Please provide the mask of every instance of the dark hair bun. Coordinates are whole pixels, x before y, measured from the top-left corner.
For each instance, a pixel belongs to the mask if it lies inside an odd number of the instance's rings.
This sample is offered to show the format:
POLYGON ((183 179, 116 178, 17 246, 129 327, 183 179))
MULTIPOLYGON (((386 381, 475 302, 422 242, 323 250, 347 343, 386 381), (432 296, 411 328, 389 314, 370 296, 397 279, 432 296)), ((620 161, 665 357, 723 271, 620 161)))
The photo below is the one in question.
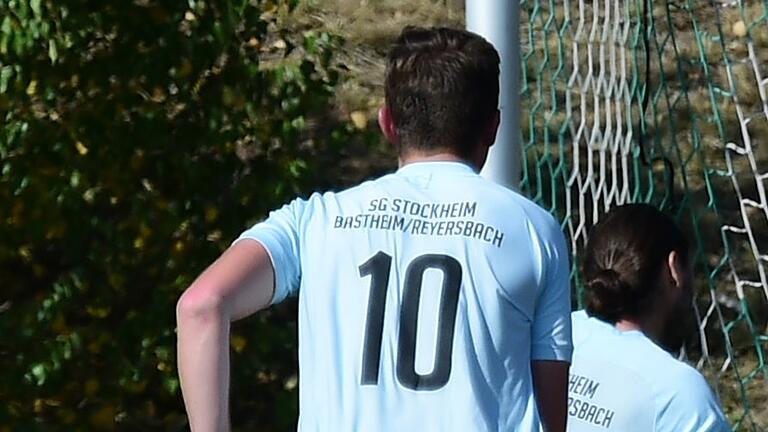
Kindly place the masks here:
POLYGON ((585 308, 590 315, 612 323, 616 322, 628 308, 628 304, 631 300, 630 289, 621 279, 620 275, 615 271, 611 269, 603 269, 586 282, 585 290, 585 308))

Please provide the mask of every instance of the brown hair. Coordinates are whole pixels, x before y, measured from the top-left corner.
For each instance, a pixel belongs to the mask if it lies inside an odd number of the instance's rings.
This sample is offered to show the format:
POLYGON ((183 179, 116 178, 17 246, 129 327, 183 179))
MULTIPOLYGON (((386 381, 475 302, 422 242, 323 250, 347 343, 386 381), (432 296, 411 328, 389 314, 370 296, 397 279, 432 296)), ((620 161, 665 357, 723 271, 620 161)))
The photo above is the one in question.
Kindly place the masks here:
POLYGON ((652 206, 644 204, 631 204, 614 208, 590 231, 583 263, 583 274, 585 281, 585 307, 589 315, 613 323, 623 318, 636 318, 650 312, 658 286, 658 279, 670 253, 675 250, 683 260, 688 260, 688 243, 684 235, 671 218, 652 206))
POLYGON ((461 156, 469 155, 498 108, 499 96, 499 55, 490 43, 476 34, 462 30, 446 28, 422 28, 409 26, 404 29, 389 52, 385 81, 385 97, 398 135, 401 154, 413 150, 419 151, 450 150, 461 156))

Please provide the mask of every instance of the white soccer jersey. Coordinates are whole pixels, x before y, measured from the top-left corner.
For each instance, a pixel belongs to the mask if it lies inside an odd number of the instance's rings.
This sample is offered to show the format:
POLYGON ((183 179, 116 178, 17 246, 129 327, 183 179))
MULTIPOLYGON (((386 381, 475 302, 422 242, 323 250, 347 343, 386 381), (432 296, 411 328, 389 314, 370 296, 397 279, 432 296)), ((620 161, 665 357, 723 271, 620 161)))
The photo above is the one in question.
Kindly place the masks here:
POLYGON ((339 193, 314 194, 307 200, 294 200, 240 236, 261 242, 270 254, 276 272, 275 304, 291 294, 299 296, 300 431, 442 431, 527 431, 540 430, 532 389, 530 359, 571 361, 569 255, 559 226, 549 214, 518 194, 485 180, 464 164, 446 162, 412 163, 391 174, 339 193))
POLYGON ((630 432, 724 432, 731 430, 714 395, 702 375, 693 368, 674 358, 639 331, 622 331, 596 318, 591 318, 583 311, 573 312, 573 333, 574 351, 569 380, 568 431, 573 432, 596 432, 607 431, 630 432))

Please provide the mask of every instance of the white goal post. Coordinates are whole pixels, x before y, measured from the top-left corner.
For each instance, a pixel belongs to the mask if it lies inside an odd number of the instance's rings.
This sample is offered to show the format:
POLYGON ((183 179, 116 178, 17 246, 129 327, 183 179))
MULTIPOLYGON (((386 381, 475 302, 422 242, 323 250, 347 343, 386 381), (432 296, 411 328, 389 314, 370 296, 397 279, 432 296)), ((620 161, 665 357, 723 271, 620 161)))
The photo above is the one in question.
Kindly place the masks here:
POLYGON ((518 85, 520 76, 519 29, 519 2, 515 0, 466 0, 466 26, 468 30, 481 35, 490 41, 497 49, 501 58, 500 106, 501 110, 501 123, 495 144, 491 149, 488 160, 481 174, 485 177, 512 189, 518 190, 521 173, 520 124, 520 98, 518 85))

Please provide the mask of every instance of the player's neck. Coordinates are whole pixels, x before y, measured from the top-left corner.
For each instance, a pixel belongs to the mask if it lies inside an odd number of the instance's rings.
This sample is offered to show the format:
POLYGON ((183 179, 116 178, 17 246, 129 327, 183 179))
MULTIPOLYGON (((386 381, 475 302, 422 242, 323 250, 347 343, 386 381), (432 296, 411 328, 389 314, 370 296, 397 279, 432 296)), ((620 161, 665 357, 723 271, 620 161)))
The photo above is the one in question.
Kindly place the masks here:
POLYGON ((644 319, 619 319, 614 325, 615 328, 622 332, 629 331, 639 331, 649 338, 654 341, 660 340, 660 336, 664 331, 662 321, 654 317, 644 319))
POLYGON ((455 154, 449 152, 429 153, 410 152, 399 157, 399 166, 402 167, 413 163, 430 162, 456 162, 465 164, 477 169, 474 163, 455 154))
POLYGON ((637 323, 633 321, 623 319, 618 321, 614 324, 615 328, 623 332, 628 331, 642 331, 641 326, 637 323))

